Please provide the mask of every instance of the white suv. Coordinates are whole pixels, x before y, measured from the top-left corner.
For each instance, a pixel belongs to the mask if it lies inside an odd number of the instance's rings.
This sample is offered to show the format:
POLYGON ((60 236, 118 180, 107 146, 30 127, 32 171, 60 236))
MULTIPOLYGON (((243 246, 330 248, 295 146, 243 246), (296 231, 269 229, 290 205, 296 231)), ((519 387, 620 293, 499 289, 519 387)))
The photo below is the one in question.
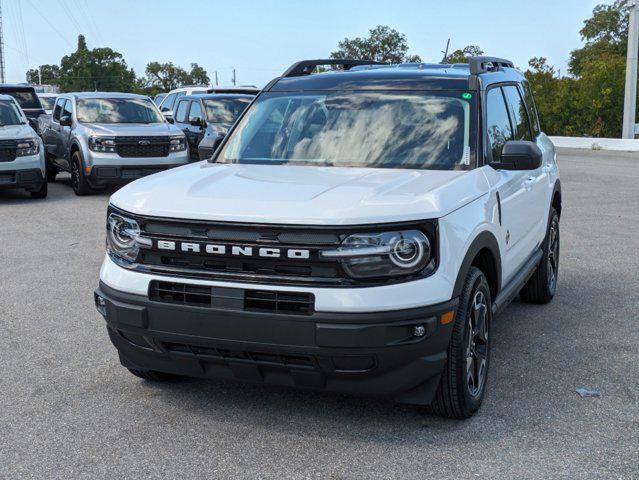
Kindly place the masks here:
POLYGON ((432 412, 455 418, 467 418, 479 408, 486 388, 493 316, 519 294, 525 302, 546 303, 552 299, 557 285, 561 196, 554 146, 540 130, 531 91, 523 75, 507 60, 479 56, 466 65, 372 65, 368 61, 324 60, 299 62, 268 85, 238 120, 211 159, 138 180, 112 195, 107 215, 107 250, 94 300, 124 366, 139 377, 156 381, 172 375, 229 378, 322 390, 382 395, 403 402, 428 405, 432 412), (338 65, 336 70, 311 75, 318 65, 338 65))

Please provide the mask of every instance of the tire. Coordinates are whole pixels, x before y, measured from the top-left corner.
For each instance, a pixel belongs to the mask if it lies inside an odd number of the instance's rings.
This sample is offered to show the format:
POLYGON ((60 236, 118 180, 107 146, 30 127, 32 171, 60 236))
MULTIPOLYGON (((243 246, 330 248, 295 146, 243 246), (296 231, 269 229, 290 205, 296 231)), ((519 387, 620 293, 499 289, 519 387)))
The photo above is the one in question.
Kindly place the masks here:
POLYGON ((472 266, 465 280, 456 314, 452 335, 448 348, 447 359, 434 400, 427 408, 429 412, 445 417, 456 419, 464 419, 473 415, 480 407, 485 393, 490 355, 490 327, 492 323, 492 306, 489 286, 482 271, 472 266))
POLYGON ((46 171, 46 176, 47 182, 51 183, 55 182, 57 174, 59 173, 57 169, 55 167, 51 167, 47 166, 46 171))
POLYGON ((127 368, 131 374, 135 376, 143 379, 149 381, 156 382, 160 382, 172 379, 171 375, 151 370, 142 370, 127 368))
POLYGON ((91 190, 83 171, 81 158, 80 154, 77 150, 72 156, 71 161, 71 169, 72 187, 76 195, 81 196, 87 195, 91 190))
POLYGON ((31 197, 35 199, 43 199, 47 197, 48 191, 48 184, 47 182, 44 178, 40 189, 39 190, 30 192, 31 197))
POLYGON ((543 253, 542 259, 535 272, 520 292, 520 297, 525 303, 540 304, 548 304, 553 298, 556 291, 559 268, 560 238, 559 225, 559 218, 555 209, 551 206, 546 236, 544 240, 542 249, 543 253))

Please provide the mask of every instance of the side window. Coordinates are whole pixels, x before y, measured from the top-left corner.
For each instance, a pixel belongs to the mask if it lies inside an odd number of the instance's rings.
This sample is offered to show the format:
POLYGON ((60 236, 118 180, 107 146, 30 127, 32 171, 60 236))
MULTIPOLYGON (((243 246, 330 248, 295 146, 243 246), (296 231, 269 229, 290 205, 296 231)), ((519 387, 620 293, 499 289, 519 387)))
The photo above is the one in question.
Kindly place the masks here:
POLYGON ((179 123, 186 123, 187 119, 187 115, 189 104, 189 100, 184 100, 179 102, 178 101, 178 105, 174 115, 175 121, 179 123))
POLYGON ((72 118, 73 109, 72 106, 72 101, 70 100, 66 100, 65 105, 64 103, 63 111, 61 116, 68 116, 72 118))
POLYGON ((56 102, 55 107, 53 113, 53 119, 55 120, 59 120, 60 116, 61 116, 62 108, 65 102, 65 98, 58 98, 56 102))
POLYGON ((190 122, 195 119, 198 118, 202 120, 203 118, 203 114, 200 103, 199 101, 192 101, 191 106, 189 114, 189 122, 190 122))
POLYGON ((509 116, 502 92, 501 88, 497 87, 489 90, 486 97, 486 128, 493 161, 498 161, 501 155, 501 152, 505 143, 513 138, 509 116))
POLYGON ((504 93, 511 111, 513 123, 515 140, 532 140, 530 124, 524 102, 517 87, 513 85, 503 86, 504 93))
POLYGON ((172 93, 167 96, 164 100, 161 105, 161 111, 164 112, 172 110, 173 108, 176 97, 176 93, 172 93))
POLYGON ((535 137, 541 133, 541 130, 539 122, 538 114, 533 96, 533 92, 531 86, 527 81, 523 81, 522 84, 524 95, 525 101, 528 108, 529 116, 530 121, 533 133, 535 137))

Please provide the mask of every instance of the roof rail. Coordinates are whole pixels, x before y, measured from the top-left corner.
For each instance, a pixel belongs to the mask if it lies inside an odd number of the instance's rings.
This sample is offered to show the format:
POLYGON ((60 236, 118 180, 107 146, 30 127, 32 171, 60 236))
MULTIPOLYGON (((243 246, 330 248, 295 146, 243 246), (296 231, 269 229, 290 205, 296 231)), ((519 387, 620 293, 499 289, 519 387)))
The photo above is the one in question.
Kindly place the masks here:
POLYGON ((470 73, 474 75, 485 72, 496 71, 499 67, 503 67, 514 68, 513 62, 509 60, 495 57, 482 56, 478 56, 469 58, 469 63, 470 73), (491 67, 488 67, 488 64, 491 64, 491 67))
POLYGON ((282 74, 282 77, 292 77, 310 75, 317 66, 326 65, 341 66, 345 71, 355 66, 368 65, 385 65, 384 63, 367 60, 343 59, 319 59, 315 60, 306 60, 300 61, 294 64, 282 74))

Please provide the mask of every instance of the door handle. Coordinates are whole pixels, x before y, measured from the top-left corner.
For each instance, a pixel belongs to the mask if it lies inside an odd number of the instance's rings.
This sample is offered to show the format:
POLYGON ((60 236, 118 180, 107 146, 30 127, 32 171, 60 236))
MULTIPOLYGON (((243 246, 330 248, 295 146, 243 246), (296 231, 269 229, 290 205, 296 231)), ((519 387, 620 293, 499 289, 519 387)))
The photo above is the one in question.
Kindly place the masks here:
POLYGON ((535 182, 535 178, 534 177, 530 177, 528 178, 522 182, 522 186, 527 190, 531 190, 535 182))

